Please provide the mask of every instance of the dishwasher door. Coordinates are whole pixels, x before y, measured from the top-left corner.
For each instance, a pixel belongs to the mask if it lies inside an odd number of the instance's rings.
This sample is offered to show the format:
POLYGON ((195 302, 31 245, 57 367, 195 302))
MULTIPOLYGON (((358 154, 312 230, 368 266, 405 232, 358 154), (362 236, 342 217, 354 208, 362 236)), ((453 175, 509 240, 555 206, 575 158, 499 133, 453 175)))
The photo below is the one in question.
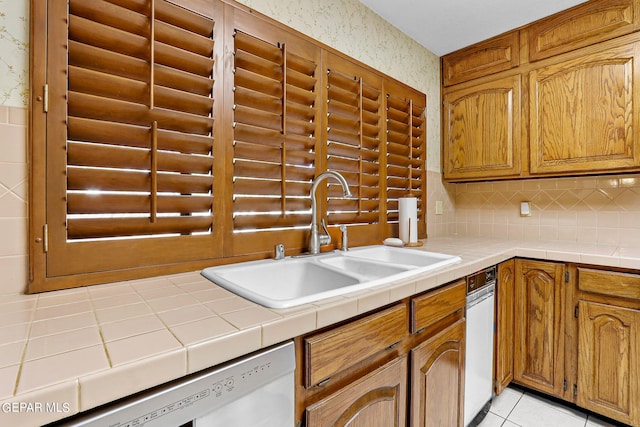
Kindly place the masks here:
POLYGON ((291 391, 294 379, 292 371, 291 373, 256 390, 216 410, 194 420, 193 426, 198 427, 271 427, 294 426, 294 397, 291 391))
POLYGON ((287 342, 160 386, 94 410, 61 421, 55 426, 130 427, 294 427, 294 388, 295 354, 293 342, 287 342))
POLYGON ((468 427, 487 403, 491 400, 493 391, 493 360, 494 338, 494 284, 468 295, 467 300, 465 370, 464 413, 464 425, 468 427))

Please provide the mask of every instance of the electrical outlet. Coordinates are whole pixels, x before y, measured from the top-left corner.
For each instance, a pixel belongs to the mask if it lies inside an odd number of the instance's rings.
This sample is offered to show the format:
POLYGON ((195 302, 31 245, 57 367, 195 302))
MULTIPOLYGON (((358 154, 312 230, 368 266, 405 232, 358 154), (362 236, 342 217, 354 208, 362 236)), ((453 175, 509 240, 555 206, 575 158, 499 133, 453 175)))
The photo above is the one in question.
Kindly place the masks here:
POLYGON ((443 215, 443 201, 439 200, 438 199, 435 203, 435 214, 438 215, 443 215))
POLYGON ((524 217, 528 217, 531 216, 531 203, 527 201, 520 203, 520 216, 524 217))

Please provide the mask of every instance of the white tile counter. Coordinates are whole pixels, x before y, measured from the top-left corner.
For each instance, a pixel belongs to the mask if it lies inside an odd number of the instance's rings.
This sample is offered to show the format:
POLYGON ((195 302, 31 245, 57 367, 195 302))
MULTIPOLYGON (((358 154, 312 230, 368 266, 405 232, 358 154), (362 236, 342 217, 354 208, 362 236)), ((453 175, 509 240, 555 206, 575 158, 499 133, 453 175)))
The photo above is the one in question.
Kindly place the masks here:
POLYGON ((268 309, 237 296, 215 285, 195 272, 32 295, 0 296, 0 425, 35 426, 54 421, 203 369, 368 311, 448 282, 515 256, 640 269, 640 248, 633 248, 558 242, 513 241, 450 237, 424 240, 423 250, 459 255, 463 262, 418 277, 290 309, 268 309))

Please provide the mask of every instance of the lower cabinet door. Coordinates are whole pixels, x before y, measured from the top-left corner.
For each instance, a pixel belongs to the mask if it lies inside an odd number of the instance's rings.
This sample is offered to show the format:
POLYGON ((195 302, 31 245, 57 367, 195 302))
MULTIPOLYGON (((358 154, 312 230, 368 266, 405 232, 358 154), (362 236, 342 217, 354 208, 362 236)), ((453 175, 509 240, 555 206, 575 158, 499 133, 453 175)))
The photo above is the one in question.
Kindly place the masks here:
POLYGON ((306 411, 307 427, 341 427, 345 426, 354 427, 401 427, 406 426, 407 388, 407 360, 405 356, 392 361, 359 379, 326 398, 308 407, 306 411))
POLYGON ((638 378, 640 374, 640 311, 584 301, 579 301, 579 334, 577 402, 579 406, 631 425, 640 425, 640 394, 638 378))
POLYGON ((465 323, 462 319, 411 350, 411 427, 444 426, 451 427, 463 425, 464 358, 465 338, 465 323))

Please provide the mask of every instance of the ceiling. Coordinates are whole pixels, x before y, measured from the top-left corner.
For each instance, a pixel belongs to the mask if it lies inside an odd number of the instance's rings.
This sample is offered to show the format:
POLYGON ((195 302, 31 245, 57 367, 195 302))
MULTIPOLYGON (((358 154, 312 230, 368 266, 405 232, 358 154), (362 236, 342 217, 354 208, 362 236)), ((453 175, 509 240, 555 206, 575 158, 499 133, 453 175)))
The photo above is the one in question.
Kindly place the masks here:
POLYGON ((437 55, 441 56, 472 44, 521 26, 583 2, 586 0, 359 0, 390 23, 437 55))

